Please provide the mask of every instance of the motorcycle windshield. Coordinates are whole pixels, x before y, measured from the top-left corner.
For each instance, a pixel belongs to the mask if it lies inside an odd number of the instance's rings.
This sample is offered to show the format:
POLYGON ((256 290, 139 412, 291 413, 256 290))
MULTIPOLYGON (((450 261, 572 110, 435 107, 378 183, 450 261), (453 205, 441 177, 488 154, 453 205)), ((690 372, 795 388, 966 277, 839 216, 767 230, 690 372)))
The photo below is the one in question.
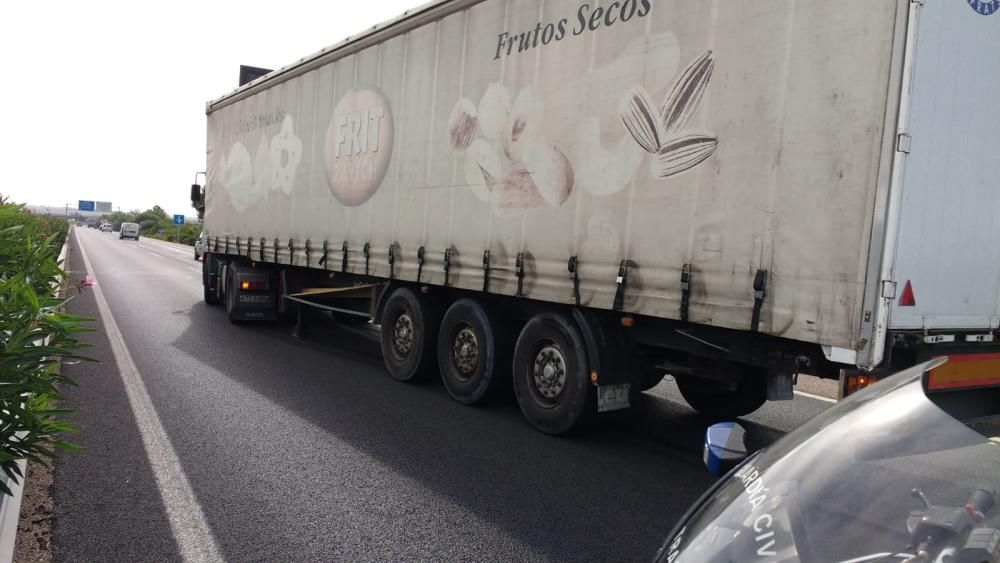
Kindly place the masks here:
MULTIPOLYGON (((1000 486, 1000 431, 994 406, 992 415, 964 423, 949 415, 926 396, 921 384, 922 365, 889 378, 849 398, 815 418, 747 461, 694 513, 665 547, 660 558, 671 562, 826 561, 897 561, 912 541, 907 522, 912 510, 923 512, 945 521, 957 510, 967 512, 964 507, 971 492, 977 489, 997 490, 1000 486), (935 508, 928 510, 914 490, 921 491, 935 508)), ((975 527, 1000 528, 1000 509, 987 510, 975 527)))

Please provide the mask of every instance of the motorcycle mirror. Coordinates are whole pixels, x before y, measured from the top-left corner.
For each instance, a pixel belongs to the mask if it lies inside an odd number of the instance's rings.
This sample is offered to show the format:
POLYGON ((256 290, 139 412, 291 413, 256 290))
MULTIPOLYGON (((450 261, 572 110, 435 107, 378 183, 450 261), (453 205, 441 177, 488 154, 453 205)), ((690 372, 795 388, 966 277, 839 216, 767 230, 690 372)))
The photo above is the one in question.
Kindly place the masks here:
POLYGON ((705 438, 703 460, 709 472, 716 477, 721 477, 745 459, 748 455, 745 439, 745 429, 737 423, 731 422, 712 424, 706 431, 705 438))
POLYGON ((196 204, 201 202, 202 197, 201 192, 202 186, 198 184, 192 184, 190 190, 190 198, 192 203, 196 204))

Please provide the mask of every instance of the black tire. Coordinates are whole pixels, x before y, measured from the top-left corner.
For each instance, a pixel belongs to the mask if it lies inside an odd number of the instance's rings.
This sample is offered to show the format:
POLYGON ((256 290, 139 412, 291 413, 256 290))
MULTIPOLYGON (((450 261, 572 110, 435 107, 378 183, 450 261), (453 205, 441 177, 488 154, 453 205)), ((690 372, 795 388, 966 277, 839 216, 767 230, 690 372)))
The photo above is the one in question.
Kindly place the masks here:
POLYGON ((446 390, 458 402, 469 405, 474 404, 494 396, 505 387, 509 388, 511 359, 513 350, 513 339, 505 319, 496 314, 489 313, 478 303, 471 299, 461 299, 452 304, 442 319, 437 341, 437 355, 438 367, 446 390))
POLYGON ((729 364, 729 369, 740 370, 739 383, 735 389, 726 388, 710 380, 694 377, 677 377, 676 381, 681 394, 689 405, 701 414, 717 418, 732 418, 744 416, 758 410, 767 400, 766 369, 740 364, 729 364))
POLYGON ((217 266, 217 262, 212 254, 207 254, 203 263, 202 269, 203 275, 203 288, 204 300, 207 305, 218 305, 220 301, 216 291, 212 290, 209 282, 211 273, 216 273, 217 266))
POLYGON ((381 329, 381 348, 385 365, 391 376, 398 381, 411 382, 419 380, 435 369, 435 347, 437 332, 437 317, 435 309, 428 299, 419 297, 410 288, 397 288, 387 300, 383 309, 381 329))
POLYGON ((560 435, 585 427, 596 412, 596 391, 590 380, 585 344, 574 322, 565 316, 551 313, 542 313, 531 319, 523 328, 515 346, 513 365, 513 386, 518 403, 526 419, 537 429, 547 434, 560 435))
POLYGON ((199 260, 199 256, 196 250, 194 253, 194 261, 198 261, 199 260))

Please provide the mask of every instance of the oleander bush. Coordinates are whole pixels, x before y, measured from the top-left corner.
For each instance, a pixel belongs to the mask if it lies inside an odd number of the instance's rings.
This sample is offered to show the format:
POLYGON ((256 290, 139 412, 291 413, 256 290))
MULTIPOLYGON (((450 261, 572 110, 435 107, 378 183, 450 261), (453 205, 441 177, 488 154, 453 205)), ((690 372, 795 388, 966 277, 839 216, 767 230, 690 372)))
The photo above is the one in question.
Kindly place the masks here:
MULTIPOLYGON (((82 324, 86 319, 61 312, 64 301, 56 290, 69 279, 57 259, 68 232, 68 223, 63 219, 31 215, 20 205, 11 204, 0 197, 0 469, 15 482, 22 477, 17 461, 24 459, 40 463, 53 458, 57 449, 76 449, 75 445, 59 440, 60 436, 74 430, 72 424, 63 417, 71 410, 54 407, 61 398, 60 386, 74 383, 59 370, 61 360, 86 360, 78 354, 85 345, 76 337, 87 330, 82 324)), ((10 489, 0 480, 0 492, 11 494, 10 489)))

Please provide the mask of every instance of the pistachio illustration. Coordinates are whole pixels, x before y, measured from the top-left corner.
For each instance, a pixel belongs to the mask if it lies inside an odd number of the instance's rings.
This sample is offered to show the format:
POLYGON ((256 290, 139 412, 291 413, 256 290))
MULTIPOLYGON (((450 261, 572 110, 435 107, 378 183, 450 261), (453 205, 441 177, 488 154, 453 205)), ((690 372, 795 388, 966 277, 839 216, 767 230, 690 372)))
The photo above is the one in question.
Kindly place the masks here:
POLYGON ((519 142, 539 136, 542 122, 543 111, 542 99, 536 95, 533 89, 529 86, 521 90, 518 94, 512 108, 503 140, 505 143, 504 150, 508 157, 513 160, 519 159, 521 155, 519 142))
POLYGON ((700 104, 713 72, 715 63, 712 51, 707 51, 686 67, 665 98, 661 111, 664 128, 668 134, 682 129, 687 126, 700 104))
POLYGON ((523 141, 522 162, 535 186, 543 199, 552 206, 559 206, 567 200, 572 191, 574 180, 574 176, 571 164, 565 155, 558 147, 538 137, 534 137, 523 141))
POLYGON ((487 140, 494 141, 503 140, 507 135, 507 127, 511 109, 510 95, 505 87, 499 83, 491 83, 487 88, 479 103, 478 112, 480 131, 487 140))
POLYGON ((659 152, 661 140, 665 137, 659 115, 655 110, 649 94, 642 86, 636 85, 629 90, 622 100, 619 109, 619 115, 624 125, 636 141, 643 149, 652 154, 659 152))
POLYGON ((458 152, 468 149, 474 140, 479 128, 479 121, 475 105, 468 98, 461 98, 453 109, 448 122, 449 137, 452 149, 458 152))
POLYGON ((679 174, 694 167, 709 157, 715 152, 717 145, 717 138, 710 133, 698 131, 685 131, 667 140, 661 148, 655 159, 651 163, 651 170, 654 176, 661 179, 679 174))

